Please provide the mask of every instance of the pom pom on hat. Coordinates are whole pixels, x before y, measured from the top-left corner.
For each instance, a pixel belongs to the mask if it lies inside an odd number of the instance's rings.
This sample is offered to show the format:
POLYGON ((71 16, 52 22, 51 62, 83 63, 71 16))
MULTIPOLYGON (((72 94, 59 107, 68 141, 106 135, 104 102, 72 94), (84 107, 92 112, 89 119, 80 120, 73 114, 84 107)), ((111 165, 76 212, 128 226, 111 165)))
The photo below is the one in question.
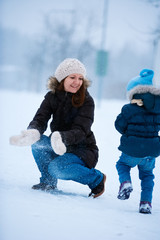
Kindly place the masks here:
POLYGON ((58 81, 60 82, 65 78, 71 74, 78 73, 76 74, 81 74, 85 79, 86 75, 86 71, 85 67, 78 59, 74 58, 68 58, 66 59, 60 63, 55 72, 55 76, 58 81))
POLYGON ((132 79, 128 84, 127 87, 127 91, 129 91, 138 85, 153 85, 152 81, 154 73, 152 70, 148 69, 144 69, 140 72, 140 76, 137 77, 132 79))
POLYGON ((153 82, 152 82, 154 74, 154 71, 149 69, 143 69, 140 73, 140 75, 130 80, 127 86, 127 93, 130 99, 132 99, 133 95, 137 93, 142 93, 149 92, 147 91, 151 88, 149 87, 153 87, 153 82))

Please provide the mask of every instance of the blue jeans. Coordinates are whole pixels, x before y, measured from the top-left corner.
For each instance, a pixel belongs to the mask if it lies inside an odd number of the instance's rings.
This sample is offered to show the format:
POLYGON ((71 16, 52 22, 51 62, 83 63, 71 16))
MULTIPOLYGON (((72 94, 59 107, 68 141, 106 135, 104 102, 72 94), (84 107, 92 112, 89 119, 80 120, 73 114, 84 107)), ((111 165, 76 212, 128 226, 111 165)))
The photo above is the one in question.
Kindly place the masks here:
POLYGON ((32 146, 32 153, 41 174, 40 182, 43 183, 56 186, 57 184, 57 179, 68 180, 72 180, 76 182, 78 182, 82 184, 88 185, 90 189, 92 189, 96 187, 102 180, 103 179, 103 175, 100 171, 93 168, 89 169, 83 161, 78 157, 74 154, 70 153, 65 153, 64 155, 60 156, 55 153, 51 147, 50 138, 44 135, 42 135, 40 140, 34 144, 32 146))
POLYGON ((121 183, 125 181, 130 181, 131 183, 130 169, 136 166, 137 166, 139 171, 139 178, 141 181, 141 197, 140 201, 146 201, 151 202, 152 200, 152 195, 154 184, 154 180, 153 182, 154 177, 153 170, 155 166, 155 158, 151 157, 137 158, 129 156, 123 153, 122 153, 119 160, 116 164, 116 168, 118 172, 120 184, 121 183))

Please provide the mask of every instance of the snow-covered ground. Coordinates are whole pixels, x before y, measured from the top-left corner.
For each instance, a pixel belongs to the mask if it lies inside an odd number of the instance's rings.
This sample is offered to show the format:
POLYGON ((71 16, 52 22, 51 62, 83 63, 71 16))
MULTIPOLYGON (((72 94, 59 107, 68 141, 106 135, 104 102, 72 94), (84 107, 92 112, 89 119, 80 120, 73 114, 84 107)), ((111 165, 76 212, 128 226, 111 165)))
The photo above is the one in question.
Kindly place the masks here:
POLYGON ((119 187, 118 176, 115 168, 115 164, 120 154, 117 148, 118 147, 120 135, 114 128, 114 121, 125 101, 111 100, 106 100, 101 103, 100 108, 96 107, 95 116, 95 122, 92 129, 94 130, 100 151, 100 156, 97 168, 107 175, 106 191, 102 196, 96 199, 88 198, 89 188, 80 184, 70 181, 59 181, 58 188, 63 192, 55 194, 51 194, 39 191, 32 190, 31 186, 39 181, 39 173, 33 158, 29 147, 16 147, 9 145, 9 136, 19 134, 21 130, 25 129, 33 116, 43 98, 42 94, 37 94, 0 91, 0 123, 1 128, 0 141, 0 240, 7 240, 83 240, 129 240, 149 240, 151 239, 156 240, 160 239, 160 229, 159 225, 160 217, 160 158, 157 158, 155 172, 155 183, 153 199, 153 210, 151 215, 145 215, 138 213, 139 200, 140 196, 140 183, 137 168, 132 169, 132 178, 134 190, 129 200, 122 201, 117 199, 117 194, 119 187))

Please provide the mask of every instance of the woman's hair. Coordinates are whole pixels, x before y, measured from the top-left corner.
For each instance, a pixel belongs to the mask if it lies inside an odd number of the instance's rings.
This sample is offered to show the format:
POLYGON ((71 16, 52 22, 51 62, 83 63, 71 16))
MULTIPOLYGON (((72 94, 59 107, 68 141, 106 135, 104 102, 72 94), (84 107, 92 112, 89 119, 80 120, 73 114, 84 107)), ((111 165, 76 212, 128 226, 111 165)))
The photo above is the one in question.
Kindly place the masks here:
MULTIPOLYGON (((77 92, 73 94, 72 99, 72 105, 75 107, 79 107, 83 105, 85 99, 85 95, 87 87, 90 86, 90 81, 87 79, 83 79, 83 82, 80 88, 77 92)), ((64 80, 65 80, 64 78, 61 82, 57 82, 59 81, 54 77, 50 77, 49 80, 48 84, 48 88, 52 90, 54 93, 56 89, 60 91, 65 91, 64 86, 64 80)))

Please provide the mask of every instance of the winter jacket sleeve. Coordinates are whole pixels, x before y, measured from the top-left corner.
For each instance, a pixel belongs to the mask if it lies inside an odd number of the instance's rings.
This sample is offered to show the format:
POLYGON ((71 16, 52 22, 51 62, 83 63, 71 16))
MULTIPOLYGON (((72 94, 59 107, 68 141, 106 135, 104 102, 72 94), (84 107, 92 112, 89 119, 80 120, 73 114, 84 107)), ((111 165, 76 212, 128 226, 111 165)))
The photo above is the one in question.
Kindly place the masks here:
POLYGON ((89 95, 88 95, 85 100, 84 104, 79 109, 78 113, 73 122, 71 129, 67 131, 61 131, 60 133, 62 137, 62 140, 66 146, 80 143, 81 142, 86 139, 86 138, 91 131, 91 125, 93 124, 94 118, 94 102, 91 96, 89 95))
POLYGON ((115 121, 115 127, 118 132, 122 134, 124 134, 127 128, 128 123, 127 118, 127 114, 128 116, 127 111, 127 105, 126 105, 122 108, 121 112, 117 117, 115 121))
POLYGON ((51 118, 51 113, 52 115, 53 111, 51 107, 50 100, 50 95, 53 93, 49 92, 45 95, 44 99, 36 113, 33 119, 30 123, 28 127, 28 129, 37 129, 42 135, 47 128, 47 125, 50 118, 51 118))

